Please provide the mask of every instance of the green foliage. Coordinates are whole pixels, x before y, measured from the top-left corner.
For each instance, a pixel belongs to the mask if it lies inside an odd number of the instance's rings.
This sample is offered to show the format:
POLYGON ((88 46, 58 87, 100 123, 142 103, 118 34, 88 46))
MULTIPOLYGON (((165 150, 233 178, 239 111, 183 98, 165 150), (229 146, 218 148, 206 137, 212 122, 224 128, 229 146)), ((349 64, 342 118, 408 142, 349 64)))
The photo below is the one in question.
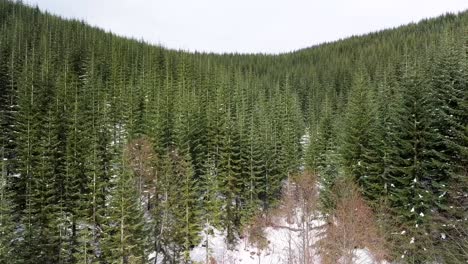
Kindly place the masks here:
POLYGON ((200 243, 201 227, 225 228, 230 244, 235 243, 243 226, 256 211, 275 207, 284 182, 301 168, 301 161, 319 177, 322 186, 321 201, 325 210, 334 209, 329 197, 337 177, 348 176, 361 186, 365 196, 376 208, 382 199, 389 202, 393 232, 407 231, 398 254, 409 248, 406 256, 414 261, 462 262, 465 242, 458 232, 466 229, 466 168, 468 153, 467 65, 466 50, 459 38, 468 19, 467 12, 423 21, 419 23, 280 55, 201 54, 176 51, 113 35, 79 21, 62 19, 16 2, 0 0, 0 148, 1 152, 0 211, 1 231, 0 257, 15 253, 20 263, 89 263, 93 262, 142 263, 150 250, 166 263, 188 262, 189 249, 200 243), (143 169, 153 172, 145 180, 125 162, 125 145, 144 137, 156 158, 141 156, 143 169), (426 246, 434 249, 449 248, 449 253, 433 256, 420 249, 426 246), (311 145, 305 152, 299 142, 308 127, 311 145), (408 247, 410 235, 416 238, 408 247), (451 239, 440 239, 441 232, 451 239))
POLYGON ((370 161, 371 139, 374 135, 373 126, 374 111, 373 106, 369 92, 369 81, 367 76, 360 70, 354 78, 350 93, 351 93, 347 107, 345 121, 343 129, 343 143, 341 148, 346 174, 353 178, 357 183, 364 184, 369 176, 368 170, 370 161))
POLYGON ((405 64, 404 74, 400 83, 403 95, 403 101, 398 116, 398 128, 390 160, 391 167, 390 176, 390 200, 401 229, 406 232, 405 238, 409 241, 401 243, 407 251, 406 255, 410 258, 422 259, 426 256, 422 248, 429 248, 426 242, 429 238, 427 234, 430 230, 429 226, 432 217, 430 211, 433 207, 438 197, 442 192, 439 188, 434 169, 434 158, 431 144, 436 141, 434 131, 430 126, 430 107, 425 84, 419 69, 405 64))
MULTIPOLYGON (((138 194, 134 177, 125 167, 116 172, 115 184, 110 193, 111 197, 107 215, 109 216, 104 227, 104 236, 102 244, 103 255, 105 260, 110 263, 146 263, 146 237, 146 233, 142 206, 139 202, 138 194)), ((83 254, 87 251, 83 249, 83 254)), ((86 236, 87 230, 84 230, 86 236)))
POLYGON ((2 152, 0 164, 1 164, 0 185, 0 263, 11 263, 11 260, 14 259, 13 254, 13 241, 15 237, 14 233, 15 231, 15 225, 13 221, 13 209, 12 196, 9 190, 9 186, 7 177, 4 151, 2 146, 2 152))
POLYGON ((333 113, 328 109, 329 105, 324 105, 323 115, 316 133, 311 135, 311 139, 307 150, 306 163, 308 170, 320 175, 320 183, 321 187, 320 198, 323 212, 328 212, 334 209, 333 195, 332 191, 334 185, 341 174, 340 155, 337 148, 337 136, 333 113))

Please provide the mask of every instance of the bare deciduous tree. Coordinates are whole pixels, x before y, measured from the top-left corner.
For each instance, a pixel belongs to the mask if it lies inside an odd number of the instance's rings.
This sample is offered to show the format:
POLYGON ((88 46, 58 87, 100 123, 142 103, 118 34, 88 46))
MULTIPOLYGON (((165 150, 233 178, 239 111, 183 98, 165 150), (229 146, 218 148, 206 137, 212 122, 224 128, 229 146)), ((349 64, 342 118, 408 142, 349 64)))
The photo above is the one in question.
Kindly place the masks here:
POLYGON ((149 138, 144 136, 129 141, 124 150, 124 156, 136 178, 137 189, 142 200, 146 194, 146 202, 148 211, 151 207, 150 200, 151 195, 155 193, 156 191, 157 170, 155 165, 157 160, 157 156, 154 150, 151 142, 149 138))
POLYGON ((329 217, 326 235, 320 242, 320 246, 323 263, 338 263, 338 261, 345 264, 351 264, 353 261, 355 249, 366 248, 378 259, 386 257, 385 242, 381 233, 376 224, 375 218, 372 210, 363 198, 358 188, 351 180, 344 179, 338 181, 333 191, 336 207, 334 213, 329 217))

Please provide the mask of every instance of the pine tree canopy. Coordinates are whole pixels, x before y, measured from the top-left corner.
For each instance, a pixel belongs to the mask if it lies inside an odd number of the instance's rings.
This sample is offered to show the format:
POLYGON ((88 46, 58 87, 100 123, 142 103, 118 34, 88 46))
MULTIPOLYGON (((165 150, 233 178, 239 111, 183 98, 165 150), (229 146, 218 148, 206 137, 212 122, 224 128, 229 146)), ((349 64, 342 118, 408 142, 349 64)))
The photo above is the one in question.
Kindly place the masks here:
POLYGON ((252 54, 212 54, 177 51, 118 36, 80 21, 64 19, 14 1, 0 0, 0 264, 39 263, 191 263, 190 252, 196 246, 207 241, 212 229, 225 230, 228 244, 234 246, 243 235, 244 226, 255 215, 277 207, 286 182, 303 169, 318 177, 320 188, 320 209, 327 215, 334 211, 335 182, 341 178, 354 181, 374 211, 386 207, 379 221, 389 227, 394 246, 390 258, 415 263, 463 263, 467 262, 468 154, 468 45, 465 38, 468 21, 468 12, 449 14, 409 25, 278 55, 252 54))

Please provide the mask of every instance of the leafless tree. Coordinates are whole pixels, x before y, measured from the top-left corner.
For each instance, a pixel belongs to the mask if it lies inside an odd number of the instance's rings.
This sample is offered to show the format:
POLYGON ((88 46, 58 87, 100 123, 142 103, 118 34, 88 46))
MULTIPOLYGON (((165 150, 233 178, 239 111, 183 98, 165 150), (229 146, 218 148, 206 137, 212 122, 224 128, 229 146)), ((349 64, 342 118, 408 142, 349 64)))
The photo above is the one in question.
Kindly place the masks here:
POLYGON ((136 178, 137 189, 139 192, 142 202, 146 202, 148 211, 151 207, 150 200, 151 195, 155 193, 156 191, 157 170, 155 165, 157 160, 157 156, 153 148, 153 146, 149 138, 144 136, 134 139, 127 143, 124 152, 124 156, 136 178), (145 201, 142 199, 146 196, 145 201))
POLYGON ((320 247, 323 264, 340 262, 346 264, 351 264, 353 261, 355 249, 366 248, 377 258, 382 258, 386 255, 385 242, 377 226, 372 209, 367 205, 358 188, 351 180, 345 179, 338 181, 333 191, 335 195, 336 208, 333 214, 328 218, 328 226, 325 237, 320 242, 320 247))

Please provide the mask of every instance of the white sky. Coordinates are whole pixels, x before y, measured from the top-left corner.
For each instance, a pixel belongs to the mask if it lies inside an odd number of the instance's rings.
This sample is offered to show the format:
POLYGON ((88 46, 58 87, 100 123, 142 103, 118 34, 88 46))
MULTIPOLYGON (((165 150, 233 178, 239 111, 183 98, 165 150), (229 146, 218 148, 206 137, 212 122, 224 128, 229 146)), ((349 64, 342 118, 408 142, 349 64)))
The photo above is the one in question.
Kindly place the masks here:
POLYGON ((292 51, 325 42, 418 21, 423 18, 438 16, 449 11, 456 12, 468 9, 468 0, 24 0, 30 4, 37 4, 40 8, 65 17, 83 19, 90 24, 109 30, 117 34, 142 39, 155 44, 161 44, 169 48, 197 51, 258 53, 276 53, 292 51))

